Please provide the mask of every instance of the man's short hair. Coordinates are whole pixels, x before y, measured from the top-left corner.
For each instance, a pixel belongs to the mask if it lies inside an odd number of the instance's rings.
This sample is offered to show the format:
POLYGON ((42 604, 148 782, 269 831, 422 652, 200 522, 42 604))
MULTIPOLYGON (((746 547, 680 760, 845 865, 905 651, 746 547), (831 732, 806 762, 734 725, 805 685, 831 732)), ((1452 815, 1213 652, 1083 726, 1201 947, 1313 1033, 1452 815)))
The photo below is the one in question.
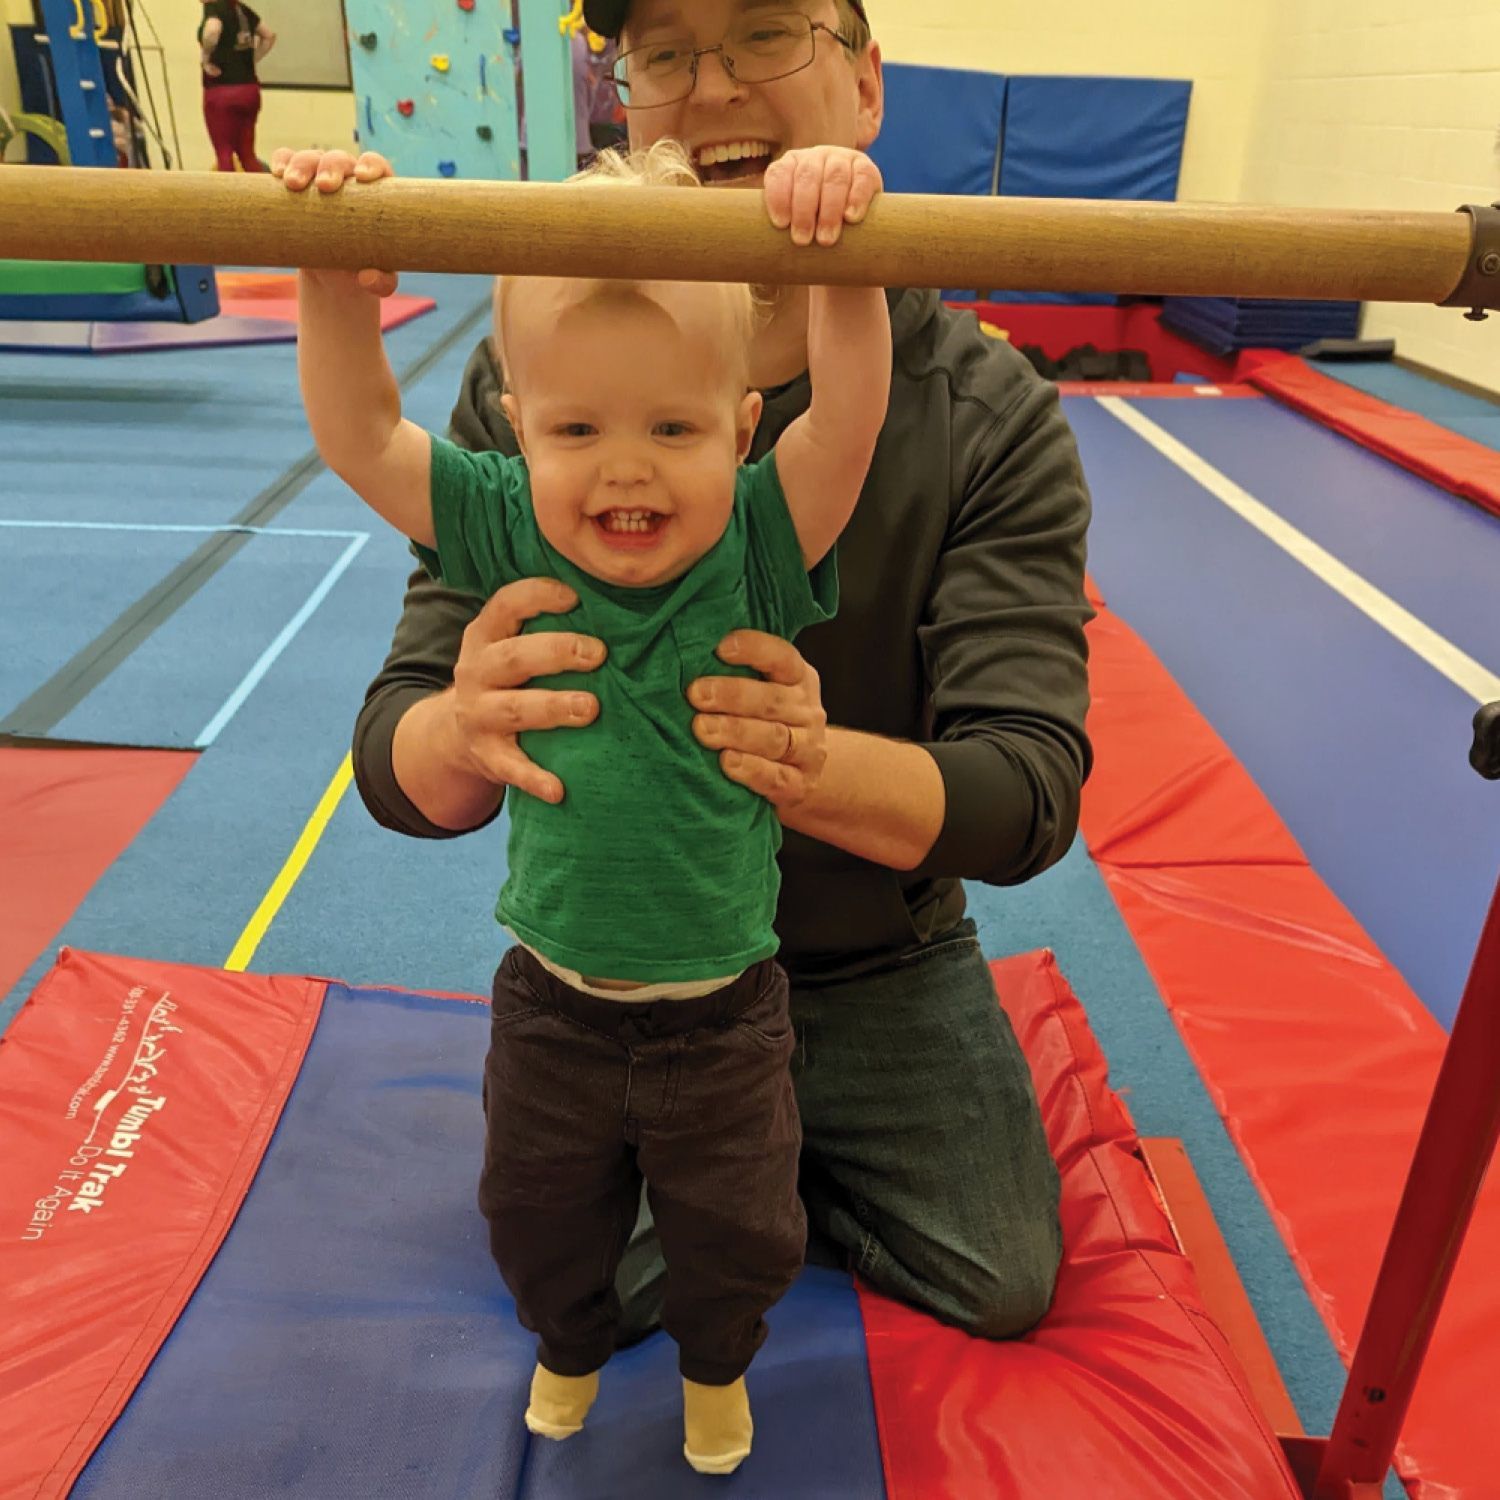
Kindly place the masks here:
MULTIPOLYGON (((584 11, 587 23, 598 34, 612 38, 618 38, 626 19, 630 0, 585 0, 584 11)), ((835 0, 839 18, 839 32, 857 53, 862 53, 870 44, 872 35, 864 9, 864 0, 835 0)))
POLYGON ((839 31, 844 38, 857 52, 862 53, 872 42, 872 33, 867 18, 847 0, 836 0, 836 5, 839 15, 839 31))

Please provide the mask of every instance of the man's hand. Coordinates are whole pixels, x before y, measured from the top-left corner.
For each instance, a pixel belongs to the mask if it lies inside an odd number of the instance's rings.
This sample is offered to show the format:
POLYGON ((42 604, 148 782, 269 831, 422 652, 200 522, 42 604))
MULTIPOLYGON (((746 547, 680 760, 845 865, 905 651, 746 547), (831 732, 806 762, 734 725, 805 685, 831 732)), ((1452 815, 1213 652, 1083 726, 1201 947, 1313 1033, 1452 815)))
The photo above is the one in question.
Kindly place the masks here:
POLYGON ((556 580, 533 578, 507 585, 495 593, 465 631, 454 671, 453 710, 459 745, 474 771, 497 785, 510 785, 550 803, 561 802, 565 790, 557 777, 539 768, 519 747, 516 736, 522 731, 586 725, 598 715, 598 699, 591 693, 526 688, 532 678, 564 672, 593 672, 606 658, 602 641, 564 631, 521 635, 523 623, 539 614, 564 612, 576 606, 577 594, 556 580))
POLYGON ((813 792, 825 766, 827 718, 822 703, 819 676, 792 644, 776 636, 741 629, 726 637, 716 652, 725 661, 753 668, 766 680, 731 677, 699 677, 688 689, 688 699, 698 711, 693 721, 694 734, 705 747, 718 750, 725 775, 769 800, 779 810, 795 807, 813 792))
MULTIPOLYGON (((337 193, 350 178, 359 183, 370 183, 395 175, 391 164, 379 153, 365 152, 357 160, 345 151, 292 150, 283 146, 274 152, 270 162, 271 172, 292 192, 302 192, 314 183, 321 194, 337 193)), ((362 289, 380 298, 390 296, 397 288, 397 276, 391 273, 370 269, 354 273, 352 280, 362 289)), ((324 281, 339 278, 349 279, 349 273, 315 271, 303 273, 324 281)))
POLYGON ((874 199, 883 190, 883 180, 876 164, 863 152, 841 147, 820 146, 787 152, 768 167, 764 176, 764 200, 771 223, 778 229, 790 229, 792 242, 797 246, 837 244, 845 224, 861 223, 874 199))

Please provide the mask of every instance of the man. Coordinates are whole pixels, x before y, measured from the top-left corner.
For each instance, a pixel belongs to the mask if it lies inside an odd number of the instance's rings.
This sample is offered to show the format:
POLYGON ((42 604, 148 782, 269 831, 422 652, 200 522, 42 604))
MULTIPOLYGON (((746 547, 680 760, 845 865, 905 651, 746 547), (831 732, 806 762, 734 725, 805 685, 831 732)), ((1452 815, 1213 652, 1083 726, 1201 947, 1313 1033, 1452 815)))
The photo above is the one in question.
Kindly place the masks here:
MULTIPOLYGON (((786 828, 777 928, 792 987, 796 1085, 804 1132, 802 1190, 814 1234, 875 1285, 979 1336, 1010 1337, 1034 1325, 1048 1308, 1060 1255, 1056 1171, 1046 1148, 1027 1067, 1001 1010, 965 910, 961 878, 1018 884, 1052 865, 1071 845, 1089 762, 1083 571, 1089 500, 1057 395, 1014 353, 924 291, 891 292, 895 367, 890 411, 860 503, 839 544, 841 613, 791 644, 741 630, 719 652, 763 678, 705 678, 689 688, 698 739, 720 753, 725 773, 770 799, 786 828)), ((598 709, 590 695, 528 690, 530 678, 597 665, 596 644, 565 633, 518 634, 526 619, 573 603, 561 584, 535 579, 505 588, 482 606, 414 573, 389 659, 371 687, 355 733, 355 775, 368 808, 384 825, 415 836, 446 837, 481 827, 497 813, 505 786, 540 794, 544 775, 517 747, 516 733, 587 723, 598 709)), ((616 68, 634 147, 671 135, 688 145, 709 188, 759 188, 785 151, 817 145, 868 148, 882 123, 882 63, 859 0, 587 0, 590 27, 620 42, 616 68), (762 48, 767 21, 795 32, 796 47, 762 48)), ((806 292, 789 289, 757 341, 751 377, 767 403, 752 458, 766 451, 806 404, 806 292)), ((452 426, 458 442, 516 451, 497 402, 499 375, 487 342, 471 358, 452 426)), ((644 1222, 620 1286, 637 1329, 650 1323, 654 1261, 644 1222)), ((794 239, 837 237, 796 183, 782 185, 794 239)))

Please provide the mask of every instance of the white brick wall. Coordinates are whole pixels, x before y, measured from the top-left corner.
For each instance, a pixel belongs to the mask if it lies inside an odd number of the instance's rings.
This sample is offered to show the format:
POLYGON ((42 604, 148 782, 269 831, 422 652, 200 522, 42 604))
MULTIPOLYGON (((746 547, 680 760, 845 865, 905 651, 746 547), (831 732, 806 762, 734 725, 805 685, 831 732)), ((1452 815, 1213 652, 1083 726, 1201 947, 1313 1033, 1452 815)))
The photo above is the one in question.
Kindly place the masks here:
MULTIPOLYGON (((1500 201, 1500 160, 1495 149, 1500 117, 1500 4, 1495 0, 1276 0, 1265 42, 1262 77, 1245 162, 1243 189, 1245 199, 1328 207, 1375 207, 1448 211, 1462 203, 1500 201)), ((1500 393, 1500 314, 1484 324, 1468 323, 1455 311, 1402 304, 1375 304, 1366 311, 1365 334, 1396 339, 1399 354, 1500 393)))
MULTIPOLYGON (((1042 8, 984 0, 870 0, 876 31, 888 60, 1014 72, 1102 74, 1191 78, 1195 85, 1180 191, 1182 199, 1269 202, 1310 206, 1453 210, 1461 203, 1500 200, 1500 159, 1494 150, 1500 121, 1500 0, 1254 0, 1238 5, 1209 0, 1136 0, 1125 6, 1103 0, 1054 0, 1042 8)), ((1448 310, 1382 303, 1367 310, 1366 333, 1396 339, 1403 356, 1500 392, 1500 314, 1477 326, 1448 310)))

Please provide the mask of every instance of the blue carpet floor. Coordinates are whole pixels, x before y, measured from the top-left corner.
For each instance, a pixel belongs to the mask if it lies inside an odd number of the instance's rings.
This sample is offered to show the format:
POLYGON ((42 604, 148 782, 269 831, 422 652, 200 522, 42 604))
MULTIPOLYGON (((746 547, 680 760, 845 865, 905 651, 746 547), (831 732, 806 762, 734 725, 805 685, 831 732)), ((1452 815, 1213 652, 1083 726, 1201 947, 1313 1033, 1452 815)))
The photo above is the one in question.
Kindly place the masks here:
MULTIPOLYGON (((326 472, 311 470, 291 348, 265 347, 85 361, 0 355, 0 520, 53 523, 6 533, 21 584, 0 606, 0 718, 197 546, 194 533, 65 531, 55 523, 223 526, 264 494, 287 493, 266 534, 252 539, 57 727, 58 736, 191 745, 361 532, 369 536, 165 805, 97 885, 58 939, 81 947, 221 965, 342 760, 363 688, 385 653, 410 561, 405 546, 326 472)), ((1462 765, 1453 703, 1429 701, 1393 648, 1361 639, 1339 654, 1348 624, 1313 601, 1300 628, 1287 602, 1306 586, 1283 575, 1221 511, 1091 403, 1070 404, 1099 508, 1091 562, 1112 604, 1143 633, 1270 792, 1310 852, 1327 829, 1317 866, 1353 907, 1362 867, 1372 867, 1365 922, 1422 903, 1434 884, 1478 901, 1488 890, 1480 785, 1462 765), (1371 865, 1380 849, 1398 852, 1394 867, 1371 865), (1425 837, 1412 806, 1430 810, 1425 837)), ((1184 1138, 1309 1429, 1327 1429, 1342 1370, 1281 1242, 1087 853, 1079 846, 1059 868, 1023 889, 973 888, 972 905, 991 955, 1050 945, 1082 999, 1141 1132, 1184 1138)), ((254 969, 334 975, 350 983, 480 992, 502 945, 489 913, 504 870, 504 823, 469 839, 423 844, 383 832, 349 793, 254 958, 254 969)), ((1151 416, 1481 657, 1496 638, 1494 532, 1427 498, 1420 546, 1400 528, 1412 497, 1390 491, 1392 470, 1343 443, 1326 450, 1286 414, 1268 431, 1270 403, 1155 403, 1151 416)), ((431 428, 445 425, 464 363, 483 329, 489 288, 480 280, 410 277, 407 289, 438 296, 439 310, 390 336, 392 366, 411 371, 406 412, 431 428)), ((1444 897, 1456 926, 1441 942, 1396 921, 1386 942, 1416 932, 1398 960, 1433 996, 1449 987, 1472 911, 1444 897)), ((54 942, 0 1006, 1 1027, 52 959, 54 942)))

